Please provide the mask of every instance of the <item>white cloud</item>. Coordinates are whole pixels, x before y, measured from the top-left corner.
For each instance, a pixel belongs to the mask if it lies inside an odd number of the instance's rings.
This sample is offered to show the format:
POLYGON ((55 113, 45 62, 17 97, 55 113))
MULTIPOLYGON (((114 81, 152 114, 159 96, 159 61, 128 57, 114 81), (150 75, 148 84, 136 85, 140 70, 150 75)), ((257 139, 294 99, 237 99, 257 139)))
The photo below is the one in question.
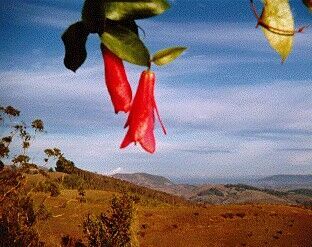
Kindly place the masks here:
POLYGON ((232 86, 212 88, 173 88, 159 87, 157 92, 160 108, 164 117, 179 124, 203 125, 215 129, 226 131, 231 131, 247 129, 276 129, 280 128, 287 129, 301 129, 312 130, 312 101, 310 96, 312 92, 312 87, 308 81, 296 82, 288 81, 282 82, 267 84, 232 86))

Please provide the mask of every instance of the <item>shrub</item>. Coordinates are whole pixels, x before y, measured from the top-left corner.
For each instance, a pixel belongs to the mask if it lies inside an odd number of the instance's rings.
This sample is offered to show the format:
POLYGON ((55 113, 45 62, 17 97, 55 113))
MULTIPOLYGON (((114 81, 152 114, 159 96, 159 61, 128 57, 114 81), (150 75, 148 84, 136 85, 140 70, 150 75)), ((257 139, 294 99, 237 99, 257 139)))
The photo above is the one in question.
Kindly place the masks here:
POLYGON ((50 192, 50 196, 54 197, 58 197, 56 196, 60 195, 60 187, 58 183, 49 179, 50 180, 40 181, 39 184, 35 187, 35 191, 48 192, 50 192))
POLYGON ((92 247, 102 246, 105 247, 133 247, 138 246, 135 229, 134 222, 135 211, 134 207, 134 203, 128 195, 124 195, 120 198, 114 197, 111 203, 111 211, 107 214, 102 213, 98 216, 91 215, 87 215, 86 219, 84 220, 83 225, 84 232, 88 240, 89 246, 92 247))
POLYGON ((78 189, 83 186, 85 180, 76 174, 69 174, 64 177, 63 184, 64 187, 70 189, 78 189))
POLYGON ((81 239, 77 239, 69 236, 70 235, 66 235, 62 237, 61 242, 61 246, 64 247, 85 247, 87 246, 83 244, 81 239))
POLYGON ((211 195, 220 196, 224 196, 223 192, 219 190, 216 188, 210 188, 210 189, 202 191, 197 194, 199 196, 207 196, 211 195))
POLYGON ((0 228, 1 238, 0 247, 7 247, 33 246, 35 247, 44 245, 39 240, 38 234, 33 227, 36 221, 36 215, 33 208, 33 202, 32 200, 23 189, 23 184, 25 179, 21 173, 16 170, 9 169, 5 169, 0 172, 0 179, 1 183, 0 190, 0 228))
POLYGON ((78 198, 79 202, 84 203, 82 202, 86 202, 86 198, 85 197, 86 193, 83 187, 82 186, 78 188, 78 198))
POLYGON ((42 220, 46 220, 52 217, 52 213, 48 210, 44 204, 42 204, 44 203, 40 204, 39 208, 37 209, 36 214, 37 219, 42 220))

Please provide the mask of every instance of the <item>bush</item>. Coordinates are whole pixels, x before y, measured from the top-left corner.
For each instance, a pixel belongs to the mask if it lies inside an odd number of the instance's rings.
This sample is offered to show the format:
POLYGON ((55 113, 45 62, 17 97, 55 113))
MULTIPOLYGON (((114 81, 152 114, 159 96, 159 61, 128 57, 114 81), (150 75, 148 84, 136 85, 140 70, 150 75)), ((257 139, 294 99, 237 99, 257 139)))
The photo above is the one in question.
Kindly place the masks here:
POLYGON ((224 196, 223 192, 215 188, 210 188, 210 189, 202 191, 197 194, 199 196, 210 196, 208 195, 222 196, 220 197, 224 196))
POLYGON ((134 224, 134 219, 135 213, 134 204, 130 197, 124 194, 121 198, 113 197, 111 204, 111 211, 107 214, 102 213, 101 215, 97 216, 91 215, 89 214, 83 222, 83 226, 84 232, 88 240, 88 246, 93 247, 101 246, 106 247, 133 247, 138 246, 134 224))
POLYGON ((85 247, 87 246, 83 244, 81 239, 77 239, 69 236, 70 235, 66 235, 62 237, 61 242, 61 247, 85 247))
POLYGON ((39 240, 38 234, 33 227, 36 221, 36 215, 34 211, 32 200, 23 189, 23 184, 25 179, 21 173, 16 170, 9 169, 5 169, 0 172, 0 212, 0 228, 1 238, 0 247, 7 247, 33 246, 35 247, 44 245, 39 240))
POLYGON ((40 181, 38 185, 35 187, 35 191, 46 192, 50 192, 50 196, 54 197, 58 197, 56 196, 60 195, 60 187, 58 183, 54 181, 50 180, 46 180, 44 181, 40 181))
POLYGON ((78 190, 78 198, 79 202, 84 203, 86 202, 86 197, 85 199, 86 193, 83 187, 79 187, 78 190))
POLYGON ((78 189, 83 186, 84 182, 84 179, 83 179, 79 176, 76 174, 69 174, 71 175, 67 175, 64 177, 63 184, 64 187, 70 189, 78 189))
POLYGON ((40 205, 36 213, 36 215, 37 219, 42 220, 46 220, 52 217, 52 213, 47 209, 43 203, 41 204, 40 205))

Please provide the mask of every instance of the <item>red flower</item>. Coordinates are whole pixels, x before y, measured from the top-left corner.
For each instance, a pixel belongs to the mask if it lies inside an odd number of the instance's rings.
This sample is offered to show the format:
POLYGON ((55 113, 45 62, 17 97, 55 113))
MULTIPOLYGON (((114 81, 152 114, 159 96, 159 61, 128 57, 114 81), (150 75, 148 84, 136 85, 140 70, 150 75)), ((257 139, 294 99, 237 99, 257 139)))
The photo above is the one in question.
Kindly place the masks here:
POLYGON ((132 97, 132 93, 130 85, 128 81, 124 66, 122 60, 113 53, 103 45, 101 45, 101 49, 103 57, 105 68, 105 80, 116 114, 120 111, 128 112, 130 109, 132 97))
POLYGON ((154 111, 155 110, 160 122, 164 132, 166 135, 166 131, 160 119, 155 100, 154 96, 155 76, 154 72, 150 71, 143 71, 141 76, 136 94, 134 98, 133 102, 125 127, 129 126, 128 131, 120 147, 120 148, 124 148, 128 146, 131 142, 139 142, 143 149, 144 149, 148 152, 153 153, 155 150, 154 123, 155 122, 154 111))

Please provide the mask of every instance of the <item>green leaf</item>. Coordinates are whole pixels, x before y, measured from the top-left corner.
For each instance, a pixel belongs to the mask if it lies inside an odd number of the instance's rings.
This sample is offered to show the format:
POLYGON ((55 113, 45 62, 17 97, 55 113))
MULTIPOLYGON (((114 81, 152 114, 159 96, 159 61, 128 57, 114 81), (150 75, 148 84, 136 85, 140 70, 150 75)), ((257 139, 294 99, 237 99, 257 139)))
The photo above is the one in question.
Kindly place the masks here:
POLYGON ((122 59, 131 63, 144 66, 149 66, 150 60, 150 56, 149 52, 143 43, 136 34, 129 29, 123 26, 119 25, 107 25, 105 30, 101 37, 101 40, 104 45, 115 54, 122 59))
POLYGON ((146 18, 161 14, 169 8, 170 4, 165 0, 135 0, 131 1, 108 1, 106 5, 105 12, 106 17, 112 20, 138 19, 146 18))
POLYGON ((156 63, 155 64, 160 66, 163 65, 167 64, 171 62, 181 55, 187 48, 185 47, 171 47, 173 48, 169 48, 161 50, 155 53, 152 59, 152 62, 156 63))
POLYGON ((66 30, 62 36, 62 40, 64 44, 65 48, 65 52, 64 63, 65 67, 75 72, 84 62, 87 56, 86 47, 85 47, 87 39, 89 33, 85 30, 84 24, 82 22, 78 22, 73 24, 66 30))
POLYGON ((294 22, 291 10, 289 4, 289 0, 264 0, 264 8, 260 19, 264 22, 267 27, 262 27, 265 36, 269 42, 272 48, 278 52, 282 59, 282 61, 285 61, 292 49, 293 44, 294 30, 294 22))

